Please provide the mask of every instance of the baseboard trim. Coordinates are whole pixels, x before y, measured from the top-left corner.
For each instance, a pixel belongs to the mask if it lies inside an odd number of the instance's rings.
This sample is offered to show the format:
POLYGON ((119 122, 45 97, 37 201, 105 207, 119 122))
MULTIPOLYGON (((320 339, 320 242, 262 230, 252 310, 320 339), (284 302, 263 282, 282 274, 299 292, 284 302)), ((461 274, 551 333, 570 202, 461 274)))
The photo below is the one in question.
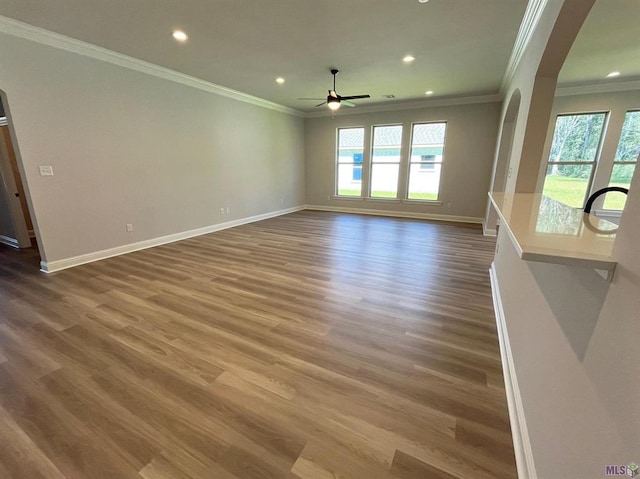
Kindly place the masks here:
POLYGON ((14 248, 19 249, 19 244, 17 240, 17 239, 12 238, 2 235, 0 235, 0 243, 14 248))
POLYGON ((497 325, 504 380, 512 433, 517 470, 519 479, 537 479, 534 461, 519 388, 515 371, 503 307, 494 262, 489 271, 491 283, 493 301, 497 325))
POLYGON ((486 223, 483 221, 482 225, 483 229, 483 235, 489 237, 496 237, 497 235, 497 230, 495 229, 489 229, 486 227, 486 223))
POLYGON ((129 253, 191 238, 267 219, 291 213, 305 209, 305 206, 298 206, 217 224, 151 239, 125 245, 69 258, 48 262, 43 261, 40 263, 41 271, 47 273, 51 273, 93 262, 129 253))
POLYGON ((305 209, 310 210, 342 213, 371 215, 376 216, 395 217, 433 220, 437 221, 467 223, 478 224, 483 224, 483 219, 484 218, 435 214, 414 212, 382 210, 362 208, 343 207, 318 205, 306 205, 305 209))

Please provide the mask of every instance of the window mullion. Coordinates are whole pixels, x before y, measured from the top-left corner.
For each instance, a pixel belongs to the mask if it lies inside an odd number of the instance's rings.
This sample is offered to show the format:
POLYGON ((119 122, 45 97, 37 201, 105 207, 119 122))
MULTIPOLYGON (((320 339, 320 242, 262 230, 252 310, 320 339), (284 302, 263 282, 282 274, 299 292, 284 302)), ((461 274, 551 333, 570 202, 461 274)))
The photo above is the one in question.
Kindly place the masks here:
POLYGON ((408 190, 411 149, 410 145, 411 143, 412 128, 408 128, 403 125, 403 131, 401 143, 401 148, 399 169, 398 176, 398 198, 404 199, 408 198, 408 190))
POLYGON ((367 128, 365 126, 364 139, 363 164, 362 169, 362 196, 366 198, 371 196, 371 172, 372 150, 373 146, 372 139, 372 128, 370 124, 367 128))

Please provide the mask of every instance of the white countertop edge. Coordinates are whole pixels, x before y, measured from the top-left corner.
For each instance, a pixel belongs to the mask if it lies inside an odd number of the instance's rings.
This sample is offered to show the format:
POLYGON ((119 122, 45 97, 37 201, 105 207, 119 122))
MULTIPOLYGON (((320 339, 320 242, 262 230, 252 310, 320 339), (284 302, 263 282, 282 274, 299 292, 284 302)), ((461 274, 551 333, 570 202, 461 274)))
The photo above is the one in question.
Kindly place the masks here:
POLYGON ((550 252, 534 248, 524 250, 511 229, 508 222, 496 202, 491 193, 489 192, 489 198, 501 221, 499 226, 506 229, 519 257, 526 261, 530 261, 588 268, 607 271, 611 273, 616 269, 617 262, 607 257, 595 254, 591 257, 584 255, 579 256, 573 252, 569 251, 560 253, 555 252, 550 252))
POLYGON ((617 262, 610 260, 605 260, 585 258, 581 257, 563 256, 555 254, 551 254, 532 251, 521 253, 520 258, 524 260, 529 261, 549 263, 588 268, 612 271, 615 269, 617 262))

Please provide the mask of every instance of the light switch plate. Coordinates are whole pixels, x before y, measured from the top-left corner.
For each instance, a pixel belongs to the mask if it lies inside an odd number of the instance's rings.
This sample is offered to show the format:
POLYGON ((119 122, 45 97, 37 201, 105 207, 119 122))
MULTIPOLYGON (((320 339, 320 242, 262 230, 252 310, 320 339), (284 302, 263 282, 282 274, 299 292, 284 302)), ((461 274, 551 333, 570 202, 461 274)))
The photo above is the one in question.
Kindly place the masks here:
POLYGON ((51 166, 39 166, 39 170, 40 176, 54 176, 53 167, 51 166))

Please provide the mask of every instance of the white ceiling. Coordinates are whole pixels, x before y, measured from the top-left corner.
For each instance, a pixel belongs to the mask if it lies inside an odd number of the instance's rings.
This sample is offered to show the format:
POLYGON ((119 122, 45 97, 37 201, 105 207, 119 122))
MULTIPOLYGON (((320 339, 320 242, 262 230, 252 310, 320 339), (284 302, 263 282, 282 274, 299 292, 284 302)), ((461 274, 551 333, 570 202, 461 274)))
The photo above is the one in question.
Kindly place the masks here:
MULTIPOLYGON (((342 95, 371 94, 371 99, 357 101, 360 105, 424 99, 426 90, 434 90, 433 98, 471 96, 498 92, 528 0, 431 0, 423 5, 414 0, 37 0, 1 0, 0 14, 33 25, 300 110, 313 110, 317 102, 296 100, 300 97, 325 97, 331 85, 330 67, 339 68, 337 90, 342 95), (180 44, 173 40, 171 32, 178 27, 189 34, 188 43, 180 44), (403 64, 402 59, 407 53, 417 57, 413 64, 403 64), (274 81, 279 75, 287 80, 281 87, 274 81), (391 93, 396 99, 383 98, 391 93)), ((638 0, 599 0, 575 45, 561 74, 561 82, 602 81, 602 75, 614 69, 624 71, 622 78, 640 76, 640 64, 636 55, 639 37, 638 0)))
POLYGON ((640 0, 597 0, 579 33, 560 73, 559 80, 560 85, 599 83, 607 81, 615 83, 632 80, 640 80, 640 0), (614 80, 606 80, 606 75, 613 71, 621 71, 621 76, 614 80))

